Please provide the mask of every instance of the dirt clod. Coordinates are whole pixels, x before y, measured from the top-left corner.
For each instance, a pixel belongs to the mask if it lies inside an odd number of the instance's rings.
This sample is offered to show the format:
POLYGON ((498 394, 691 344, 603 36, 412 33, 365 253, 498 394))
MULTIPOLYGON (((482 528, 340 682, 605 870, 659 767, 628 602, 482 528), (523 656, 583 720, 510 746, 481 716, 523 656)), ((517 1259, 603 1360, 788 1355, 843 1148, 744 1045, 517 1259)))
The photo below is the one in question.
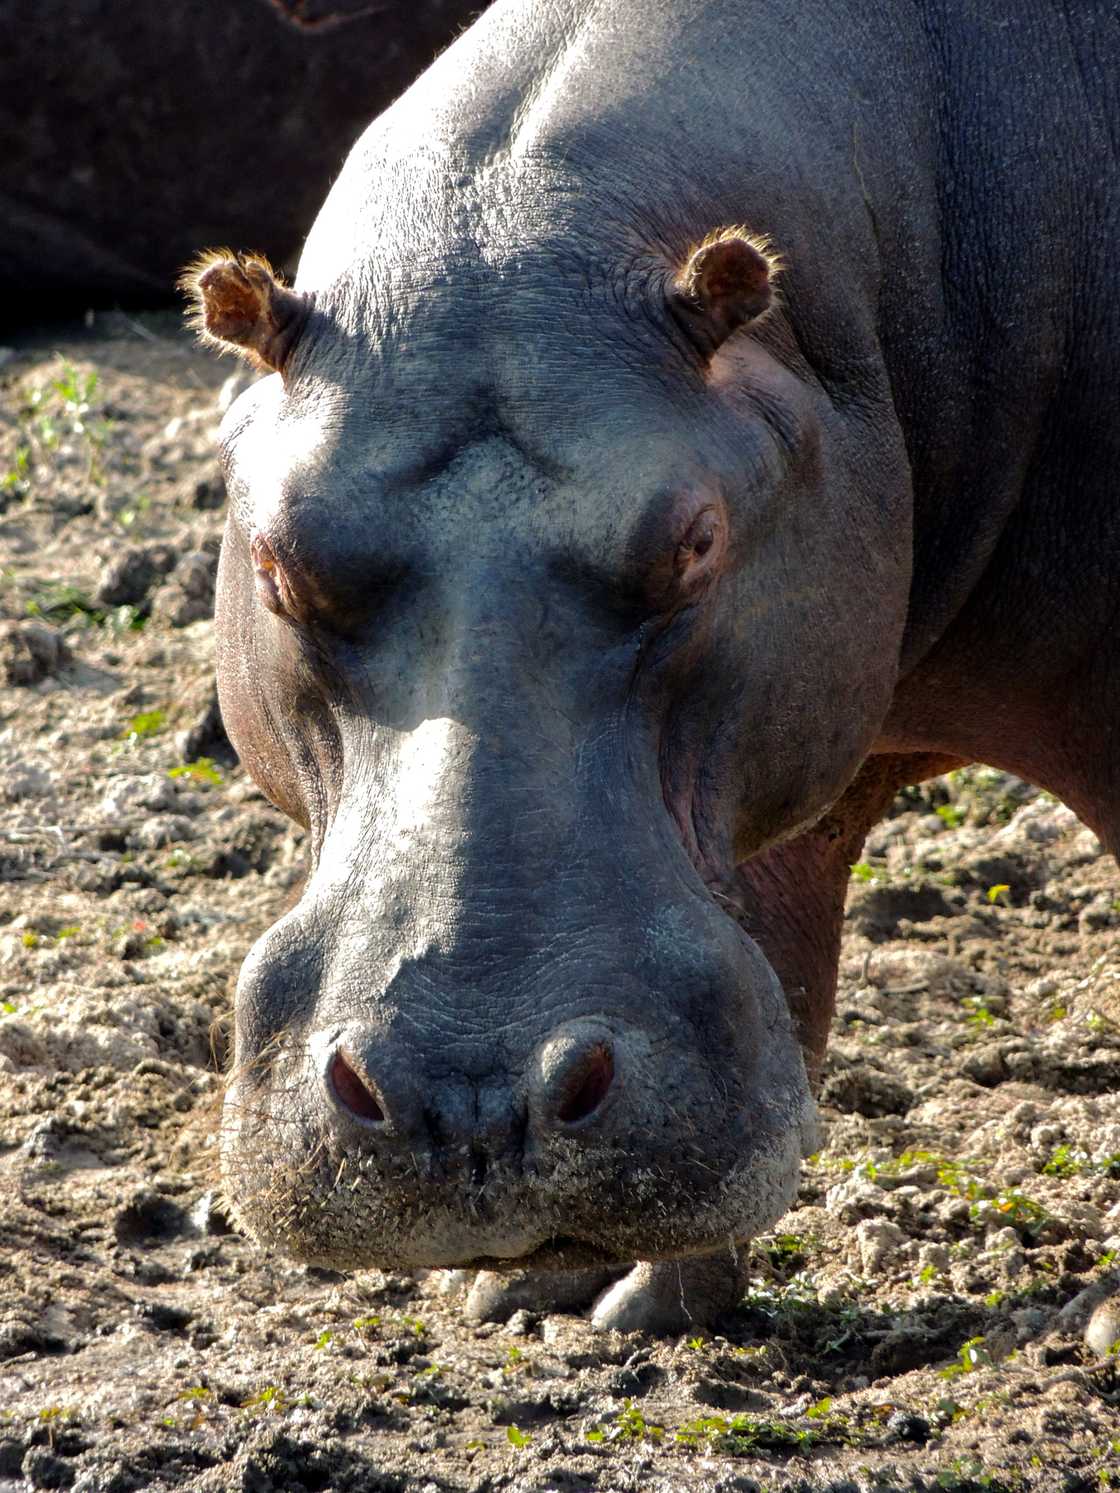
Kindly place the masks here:
POLYGON ((5 683, 10 686, 27 686, 36 684, 53 674, 64 661, 66 656, 65 644, 57 630, 39 621, 32 620, 20 622, 5 622, 0 630, 0 669, 5 683))

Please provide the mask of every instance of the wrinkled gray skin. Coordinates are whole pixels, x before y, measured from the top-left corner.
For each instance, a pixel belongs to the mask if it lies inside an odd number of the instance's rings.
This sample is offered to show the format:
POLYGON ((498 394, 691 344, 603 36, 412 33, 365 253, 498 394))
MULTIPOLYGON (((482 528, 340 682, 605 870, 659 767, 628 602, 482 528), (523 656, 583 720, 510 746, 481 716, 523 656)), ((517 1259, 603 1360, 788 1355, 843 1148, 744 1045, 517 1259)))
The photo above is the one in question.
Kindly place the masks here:
MULTIPOLYGON (((333 1266, 603 1267, 645 1261, 599 1305, 601 1324, 670 1328, 711 1313, 734 1289, 733 1245, 780 1217, 815 1129, 801 1046, 815 1071, 827 1036, 846 864, 897 785, 978 755, 1052 787, 1117 844, 1117 346, 1115 153, 1116 24, 1110 5, 920 0, 900 9, 861 1, 501 0, 359 142, 310 235, 297 281, 316 307, 288 370, 245 393, 223 427, 232 501, 218 599, 222 706, 239 753, 274 800, 310 829, 313 869, 301 899, 248 956, 237 999, 236 1066, 222 1139, 229 1192, 250 1228, 302 1258, 333 1266), (740 222, 769 237, 784 259, 780 307, 703 358, 666 310, 666 287, 708 231, 740 222), (652 583, 697 504, 725 505, 731 545, 714 584, 677 606, 652 583), (257 601, 248 549, 263 534, 313 603, 308 625, 278 619, 257 601), (377 1101, 355 1109, 330 1075, 338 1052, 377 1101)), ((484 1276, 473 1309, 497 1315, 547 1289, 484 1276)))

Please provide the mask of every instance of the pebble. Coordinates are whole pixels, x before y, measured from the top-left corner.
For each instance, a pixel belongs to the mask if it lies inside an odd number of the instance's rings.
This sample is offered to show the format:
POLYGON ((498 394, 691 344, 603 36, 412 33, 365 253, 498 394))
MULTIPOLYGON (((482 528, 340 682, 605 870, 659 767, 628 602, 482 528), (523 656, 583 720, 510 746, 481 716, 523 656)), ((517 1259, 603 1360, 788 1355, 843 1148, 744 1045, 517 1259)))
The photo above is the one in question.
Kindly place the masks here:
POLYGON ((888 1211, 887 1194, 878 1186, 852 1175, 828 1190, 825 1197, 825 1206, 828 1212, 849 1223, 888 1211))
POLYGON ((181 815, 163 814, 145 819, 129 837, 129 843, 140 849, 158 849, 171 843, 194 838, 195 832, 192 822, 181 815))
POLYGON ((220 1198, 216 1191, 209 1190, 202 1194, 189 1211, 188 1217, 191 1227, 201 1235, 222 1236, 232 1233, 232 1226, 226 1213, 222 1207, 220 1198))
POLYGON ((98 605, 108 607, 127 605, 140 605, 146 601, 150 588, 158 577, 171 569, 175 562, 175 552, 169 545, 144 547, 126 546, 111 556, 102 568, 93 597, 98 605))
POLYGON ((1092 1314, 1084 1330, 1084 1340, 1089 1348, 1102 1357, 1112 1349, 1120 1347, 1120 1296, 1113 1296, 1099 1304, 1092 1314))
POLYGON ((555 1346, 563 1342, 568 1330, 562 1316, 546 1317, 541 1325, 540 1336, 543 1343, 547 1346, 555 1346))
POLYGON ((175 783, 164 774, 153 773, 134 777, 117 777, 110 780, 107 790, 98 805, 98 813, 112 823, 131 818, 141 811, 166 812, 180 806, 175 783))
POLYGON ((74 1480, 74 1471, 69 1462, 56 1455, 45 1447, 32 1446, 24 1457, 21 1469, 27 1486, 33 1489, 50 1489, 69 1488, 74 1480))
POLYGON ((862 1269, 865 1275, 872 1277, 879 1276, 890 1263, 893 1256, 897 1256, 907 1242, 907 1236, 898 1225, 885 1218, 869 1218, 861 1221, 856 1228, 856 1238, 862 1269))
POLYGON ((40 767, 29 763, 17 762, 9 768, 0 785, 0 791, 6 801, 13 803, 28 799, 41 797, 50 792, 53 786, 51 776, 40 767))
POLYGON ((900 1410, 893 1413, 886 1422, 887 1429, 897 1440, 923 1444, 930 1438, 930 1423, 921 1416, 905 1410, 900 1410))
POLYGON ((68 651, 60 632, 38 618, 14 623, 7 623, 0 627, 0 681, 11 686, 30 686, 44 681, 68 660, 68 651))
POLYGON ((507 1335, 520 1336, 527 1336, 532 1334, 535 1330, 538 1318, 527 1310, 521 1309, 514 1312, 509 1318, 504 1330, 507 1335))
POLYGON ((210 617, 213 613, 215 580, 217 567, 216 556, 205 550, 196 550, 184 555, 167 582, 156 591, 152 601, 152 614, 154 618, 176 628, 180 628, 210 617))

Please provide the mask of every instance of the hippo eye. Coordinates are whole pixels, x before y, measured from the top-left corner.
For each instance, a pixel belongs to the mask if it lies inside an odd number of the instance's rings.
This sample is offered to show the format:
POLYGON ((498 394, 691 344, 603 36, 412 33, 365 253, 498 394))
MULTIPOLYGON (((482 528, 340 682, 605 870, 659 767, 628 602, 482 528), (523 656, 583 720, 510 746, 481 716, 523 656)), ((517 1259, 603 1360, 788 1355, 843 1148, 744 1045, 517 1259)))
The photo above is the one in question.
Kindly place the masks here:
POLYGON ((726 548, 726 523, 717 508, 707 507, 694 518, 676 550, 674 558, 674 570, 679 585, 690 588, 714 571, 726 548))
POLYGON ((269 561, 255 566, 254 574, 257 595, 262 604, 269 610, 279 615, 283 615, 284 609, 276 578, 275 566, 269 561))
POLYGON ((256 593, 261 604, 271 612, 285 620, 307 621, 307 610, 293 589, 272 548, 263 536, 255 535, 250 545, 256 593))

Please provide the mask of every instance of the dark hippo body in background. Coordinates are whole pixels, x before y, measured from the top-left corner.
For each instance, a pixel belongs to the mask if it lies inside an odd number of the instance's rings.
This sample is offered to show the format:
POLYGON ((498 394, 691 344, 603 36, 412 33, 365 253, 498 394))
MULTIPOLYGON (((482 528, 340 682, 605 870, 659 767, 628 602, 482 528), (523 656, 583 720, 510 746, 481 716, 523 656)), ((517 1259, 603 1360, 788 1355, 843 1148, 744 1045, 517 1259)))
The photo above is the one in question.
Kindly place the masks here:
POLYGON ((57 311, 60 298, 84 307, 119 300, 147 304, 170 299, 177 273, 201 242, 267 241, 279 263, 296 251, 325 192, 358 134, 483 6, 482 0, 388 0, 373 6, 357 0, 198 0, 169 6, 145 0, 10 0, 0 20, 0 155, 5 163, 0 191, 0 303, 14 316, 57 311))
MULTIPOLYGON (((795 1189, 797 1152, 813 1143, 808 1087, 828 1040, 845 885, 865 834, 901 785, 979 757, 1061 794, 1115 851, 1119 844, 1120 294, 1115 263, 1120 38, 1114 5, 921 3, 888 12, 849 0, 754 3, 499 3, 363 136, 311 233, 293 294, 256 264, 212 258, 195 276, 207 331, 277 371, 238 401, 223 429, 232 504, 219 583, 220 684, 226 721, 245 763, 277 803, 310 827, 314 867, 300 904, 257 944, 242 973, 224 1153, 231 1195, 248 1223, 302 1256, 331 1264, 558 1266, 646 1261, 598 1306, 602 1324, 680 1326, 734 1290, 734 1243, 778 1216, 795 1189)), ((474 1309, 501 1312, 518 1293, 488 1281, 474 1309)))

